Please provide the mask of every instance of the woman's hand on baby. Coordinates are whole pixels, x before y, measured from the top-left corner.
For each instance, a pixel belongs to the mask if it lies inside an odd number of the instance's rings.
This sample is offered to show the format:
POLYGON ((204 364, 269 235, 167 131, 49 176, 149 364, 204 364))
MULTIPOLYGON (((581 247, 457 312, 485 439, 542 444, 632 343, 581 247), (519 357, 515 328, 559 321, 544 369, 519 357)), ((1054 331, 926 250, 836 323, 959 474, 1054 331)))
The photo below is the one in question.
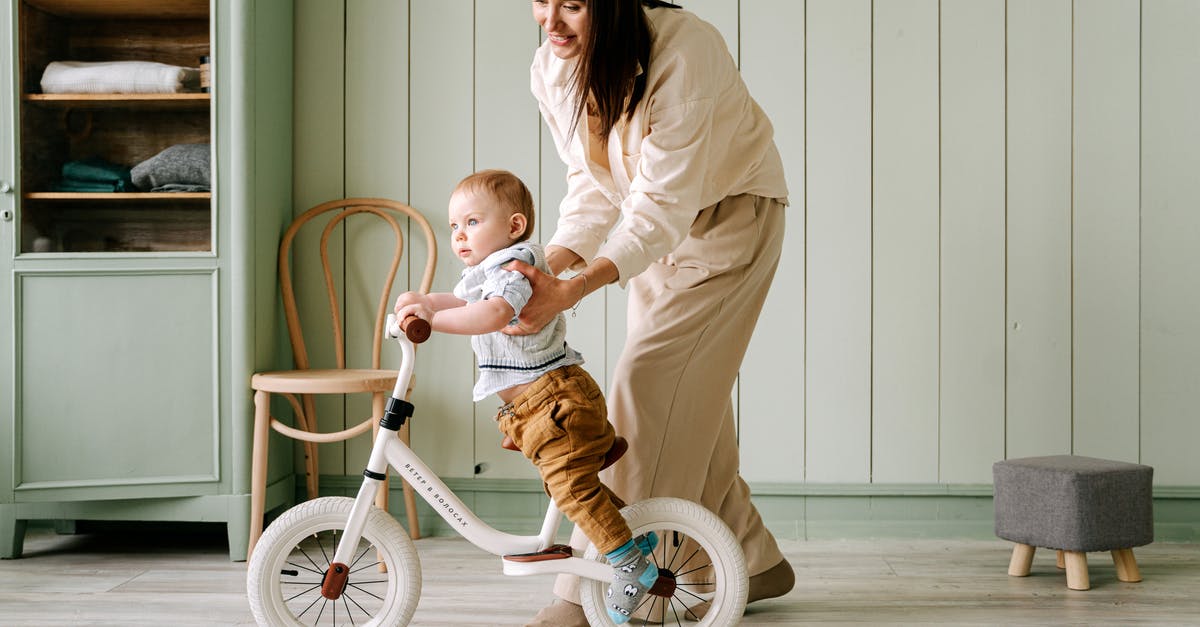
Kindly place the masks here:
POLYGON ((504 269, 519 272, 528 279, 532 288, 532 297, 522 309, 518 318, 518 324, 505 327, 501 332, 511 335, 527 335, 537 332, 558 314, 575 303, 579 295, 577 287, 573 291, 567 282, 545 273, 530 265, 518 260, 514 260, 505 265, 504 269))

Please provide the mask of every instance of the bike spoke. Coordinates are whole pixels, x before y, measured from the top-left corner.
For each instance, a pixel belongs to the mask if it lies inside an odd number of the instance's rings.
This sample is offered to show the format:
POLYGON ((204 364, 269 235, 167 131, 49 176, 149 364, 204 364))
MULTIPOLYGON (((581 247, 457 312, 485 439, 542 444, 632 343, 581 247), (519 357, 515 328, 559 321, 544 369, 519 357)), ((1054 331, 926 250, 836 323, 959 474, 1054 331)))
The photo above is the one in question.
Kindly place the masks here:
POLYGON ((326 602, 323 602, 317 616, 315 622, 314 620, 314 625, 319 623, 324 610, 327 605, 328 599, 325 599, 325 597, 320 597, 326 602))
MULTIPOLYGON (((677 577, 681 577, 710 568, 712 564, 705 564, 688 571, 678 572, 676 574, 677 577)), ((687 585, 697 585, 699 584, 694 583, 693 583, 687 585)))
POLYGON ((370 612, 363 607, 359 602, 348 594, 349 593, 343 592, 343 599, 347 599, 355 605, 361 611, 367 616, 370 617, 370 612))
POLYGON ((349 583, 347 587, 352 587, 356 589, 381 601, 383 601, 383 598, 373 593, 368 590, 361 588, 357 585, 353 583, 349 583))
POLYGON ((314 561, 303 548, 297 545, 296 549, 312 564, 315 571, 323 576, 326 570, 323 568, 314 561))
MULTIPOLYGON (((699 546, 689 557, 676 567, 671 569, 673 572, 681 570, 698 554, 703 550, 699 546)), ((706 564, 699 567, 699 568, 703 568, 709 564, 706 564)))
MULTIPOLYGON (((289 561, 288 560, 287 564, 303 570, 316 574, 320 576, 324 576, 324 572, 322 571, 289 561)), ((312 562, 311 558, 309 561, 312 562)), ((304 556, 307 557, 307 555, 304 556)))
MULTIPOLYGON (((364 547, 362 552, 353 560, 349 567, 353 569, 356 564, 367 554, 371 547, 368 542, 364 547)), ((377 561, 373 564, 368 566, 374 565, 379 563, 377 561)), ((351 572, 356 572, 352 570, 351 572)))
POLYGON ((349 571, 349 574, 353 574, 361 571, 369 569, 373 567, 377 567, 380 563, 379 561, 375 561, 361 567, 349 571))
POLYGON ((323 597, 319 596, 311 602, 306 608, 297 615, 297 618, 301 617, 316 605, 323 597))
POLYGON ((323 544, 318 536, 314 534, 314 538, 315 538, 323 556, 326 564, 332 563, 331 558, 327 555, 325 550, 323 544))
POLYGON ((684 589, 677 588, 677 591, 685 594, 698 600, 703 601, 710 600, 688 590, 684 589))
POLYGON ((291 597, 284 599, 285 602, 291 601, 308 593, 312 591, 320 588, 320 584, 316 584, 296 594, 291 597))
POLYGON ((346 613, 347 618, 350 620, 351 626, 356 624, 354 620, 352 615, 351 610, 346 600, 347 596, 343 593, 342 597, 343 603, 346 613))
MULTIPOLYGON (((675 600, 673 596, 670 600, 670 608, 672 613, 675 617, 675 621, 677 625, 683 624, 675 607, 675 600)), ((680 603, 682 606, 683 604, 681 601, 680 603)), ((665 618, 665 611, 664 616, 665 618)))

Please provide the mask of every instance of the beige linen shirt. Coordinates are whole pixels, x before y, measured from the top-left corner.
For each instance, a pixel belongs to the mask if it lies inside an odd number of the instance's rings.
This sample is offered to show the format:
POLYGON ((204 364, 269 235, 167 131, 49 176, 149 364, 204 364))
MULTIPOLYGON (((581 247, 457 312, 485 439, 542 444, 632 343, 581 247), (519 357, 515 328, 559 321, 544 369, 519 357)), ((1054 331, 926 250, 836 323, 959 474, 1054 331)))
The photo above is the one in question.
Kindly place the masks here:
POLYGON ((567 247, 586 262, 597 257, 607 258, 617 266, 621 286, 682 243, 699 211, 731 195, 750 194, 786 201, 787 188, 770 121, 750 95, 717 29, 682 9, 646 9, 654 36, 645 91, 631 119, 622 118, 607 139, 607 154, 596 154, 603 143, 586 140, 592 126, 585 115, 575 133, 571 127, 575 107, 570 85, 575 59, 561 60, 552 53, 548 40, 536 51, 531 69, 531 88, 567 169, 567 192, 561 204, 556 233, 547 244, 567 247))

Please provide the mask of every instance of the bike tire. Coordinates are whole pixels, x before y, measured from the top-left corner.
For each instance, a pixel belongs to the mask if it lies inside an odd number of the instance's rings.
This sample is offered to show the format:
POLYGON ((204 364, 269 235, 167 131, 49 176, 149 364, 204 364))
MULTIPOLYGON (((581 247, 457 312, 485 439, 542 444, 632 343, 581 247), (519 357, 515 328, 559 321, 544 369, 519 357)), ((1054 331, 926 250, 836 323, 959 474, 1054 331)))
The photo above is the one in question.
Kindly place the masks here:
MULTIPOLYGON (((659 535, 659 546, 652 554, 657 567, 691 581, 680 584, 671 598, 647 596, 629 624, 636 625, 647 619, 654 624, 696 624, 701 627, 722 627, 735 624, 740 620, 746 604, 748 580, 742 548, 726 524, 713 513, 697 503, 677 498, 658 497, 632 504, 621 510, 634 536, 652 531, 659 535), (689 609, 699 607, 705 599, 711 604, 698 622, 689 609), (697 570, 693 560, 706 560, 712 564, 710 570, 697 570), (702 552, 693 552, 697 545, 702 552)), ((596 627, 616 626, 606 610, 605 598, 610 582, 582 579, 580 589, 582 606, 590 624, 596 627)), ((584 558, 599 561, 607 560, 590 544, 584 558)))
POLYGON ((247 595, 256 623, 264 626, 333 625, 344 624, 379 626, 408 625, 419 601, 421 586, 421 568, 415 546, 403 527, 388 513, 373 507, 369 511, 346 590, 339 603, 320 596, 320 582, 355 501, 345 497, 324 497, 302 503, 288 510, 267 529, 255 548, 247 573, 247 595), (385 573, 376 567, 380 562, 387 568, 385 573))

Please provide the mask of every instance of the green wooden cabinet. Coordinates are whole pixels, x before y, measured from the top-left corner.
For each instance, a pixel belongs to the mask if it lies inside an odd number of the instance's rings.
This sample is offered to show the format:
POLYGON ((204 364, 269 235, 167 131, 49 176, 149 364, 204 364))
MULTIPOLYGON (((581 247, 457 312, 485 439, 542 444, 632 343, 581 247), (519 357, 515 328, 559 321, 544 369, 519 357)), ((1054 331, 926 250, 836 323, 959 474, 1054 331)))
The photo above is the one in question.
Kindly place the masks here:
MULTIPOLYGON (((283 0, 154 0, 100 3, 71 0, 0 0, 0 28, 9 44, 0 54, 0 375, 0 557, 19 557, 27 520, 167 520, 227 522, 231 559, 244 559, 249 519, 249 444, 253 411, 248 385, 251 372, 277 366, 279 320, 274 251, 291 211, 292 2, 283 0), (211 56, 211 91, 207 94, 132 97, 41 94, 40 77, 50 60, 149 60, 196 68, 200 56, 211 56), (95 156, 131 167, 172 144, 211 144, 211 192, 102 194, 61 192, 57 181, 63 163, 95 156)), ((290 459, 275 455, 267 507, 279 506, 293 495, 290 459)))

